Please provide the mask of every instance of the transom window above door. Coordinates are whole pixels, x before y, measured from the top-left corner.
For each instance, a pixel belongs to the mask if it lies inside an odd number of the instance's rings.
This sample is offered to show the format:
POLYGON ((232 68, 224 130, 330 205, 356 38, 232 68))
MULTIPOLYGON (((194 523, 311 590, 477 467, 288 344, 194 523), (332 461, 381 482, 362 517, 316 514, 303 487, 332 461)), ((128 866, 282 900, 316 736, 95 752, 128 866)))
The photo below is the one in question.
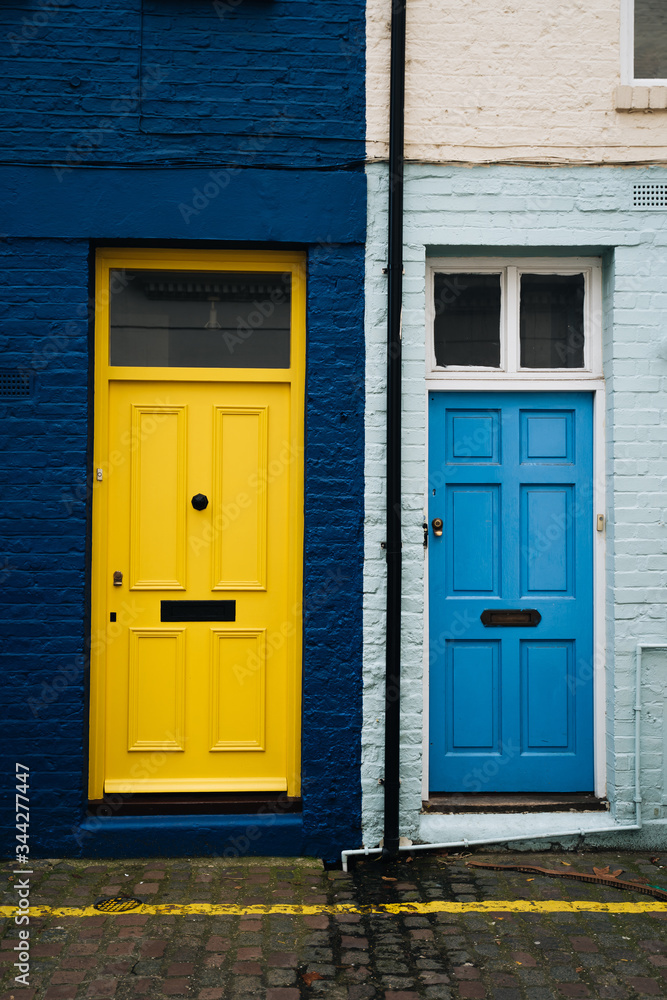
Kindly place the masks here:
POLYGON ((429 261, 427 296, 429 355, 429 367, 433 374, 453 372, 499 373, 527 378, 553 373, 575 377, 601 373, 600 330, 601 315, 600 262, 594 259, 446 259, 429 261))
POLYGON ((115 366, 156 367, 260 368, 290 368, 291 272, 274 272, 134 269, 110 270, 110 365, 115 366))

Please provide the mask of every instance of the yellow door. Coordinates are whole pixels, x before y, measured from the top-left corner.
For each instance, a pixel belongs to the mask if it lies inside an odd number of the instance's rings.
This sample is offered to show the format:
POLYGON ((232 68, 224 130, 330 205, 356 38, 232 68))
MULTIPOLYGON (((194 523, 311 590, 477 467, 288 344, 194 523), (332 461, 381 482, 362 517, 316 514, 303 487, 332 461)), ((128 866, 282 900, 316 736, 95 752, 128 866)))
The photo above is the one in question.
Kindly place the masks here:
MULTIPOLYGON (((291 276, 291 367, 279 369, 166 367, 139 353, 140 365, 99 363, 96 412, 91 734, 91 798, 107 793, 283 790, 299 795, 298 753, 302 428, 299 401, 299 343, 294 319, 302 305, 291 276)), ((98 347, 107 358, 110 322, 107 309, 98 328, 98 347)), ((205 267, 239 265, 239 256, 203 255, 205 267)), ((107 281, 119 254, 101 255, 99 281, 107 281)), ((193 263, 179 253, 178 266, 202 267, 202 252, 193 263)), ((224 311, 217 298, 205 309, 217 318, 224 311)), ((130 259, 137 275, 145 251, 130 259)), ((281 270, 295 261, 282 257, 274 266, 281 270)), ((247 260, 256 273, 267 261, 247 260)), ((166 356, 161 346, 156 360, 163 363, 166 356)), ((175 266, 161 256, 156 264, 175 266)), ((189 359, 187 343, 181 358, 189 359)))

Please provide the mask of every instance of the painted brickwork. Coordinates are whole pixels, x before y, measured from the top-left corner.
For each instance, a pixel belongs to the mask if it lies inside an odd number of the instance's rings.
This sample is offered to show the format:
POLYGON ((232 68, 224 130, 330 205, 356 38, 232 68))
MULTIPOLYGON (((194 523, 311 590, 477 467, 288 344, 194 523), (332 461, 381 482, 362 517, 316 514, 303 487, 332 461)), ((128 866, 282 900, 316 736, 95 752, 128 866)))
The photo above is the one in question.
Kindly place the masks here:
MULTIPOLYGON (((507 5, 492 0, 464 0, 458 4, 408 3, 406 85, 406 157, 416 161, 598 163, 648 162, 666 158, 666 88, 658 88, 651 103, 647 92, 633 95, 637 112, 619 110, 617 88, 621 82, 621 0, 556 0, 552 3, 526 0, 507 5), (650 103, 663 110, 643 111, 650 103)), ((389 6, 381 0, 369 0, 367 11, 368 53, 368 153, 371 158, 387 157, 388 125, 389 6)))
POLYGON ((309 326, 306 393, 305 594, 303 720, 302 756, 304 812, 304 852, 335 859, 345 843, 358 842, 360 834, 360 764, 363 555, 364 398, 363 393, 364 347, 363 306, 364 248, 314 248, 308 272, 309 326))
POLYGON ((33 806, 47 828, 63 831, 71 826, 74 804, 80 808, 85 780, 82 764, 86 712, 84 643, 85 623, 86 534, 88 329, 86 280, 89 250, 85 241, 17 239, 3 241, 1 252, 2 310, 2 368, 29 370, 35 380, 34 399, 0 403, 2 417, 3 535, 2 635, 3 771, 12 775, 15 761, 38 768, 39 778, 33 789, 33 806))
MULTIPOLYGON (((2 405, 4 458, 3 657, 5 715, 3 767, 12 772, 15 758, 30 766, 32 777, 32 847, 35 852, 117 854, 131 850, 143 831, 135 829, 127 841, 111 822, 89 827, 95 836, 71 835, 84 813, 87 706, 86 610, 88 597, 87 519, 89 503, 87 453, 88 359, 88 241, 10 240, 4 245, 3 274, 12 314, 3 321, 3 365, 34 371, 35 398, 2 405)), ((363 249, 356 245, 321 245, 312 249, 308 265, 309 301, 305 536, 303 773, 304 823, 284 849, 334 857, 340 845, 359 839, 360 620, 363 447, 363 308, 360 293, 363 281, 363 249), (336 351, 332 352, 332 330, 336 332, 336 351)), ((202 837, 205 821, 195 821, 198 850, 222 852, 229 838, 243 838, 245 825, 202 837)), ((187 831, 161 830, 167 854, 186 852, 193 847, 187 831)), ((281 849, 273 829, 251 846, 267 853, 281 849)))
POLYGON ((209 157, 212 163, 320 164, 357 159, 363 155, 364 103, 364 7, 358 0, 327 0, 316 7, 304 0, 197 0, 186 5, 158 0, 94 4, 89 0, 46 0, 38 7, 15 3, 2 9, 0 33, 3 43, 4 128, 12 132, 4 157, 32 162, 50 159, 72 164, 79 161, 164 163, 195 162, 209 157))
POLYGON ((144 4, 142 54, 140 3, 119 6, 45 2, 39 10, 18 5, 3 8, 4 84, 10 95, 0 179, 7 206, 2 225, 2 367, 30 371, 35 387, 32 399, 0 403, 3 420, 2 606, 3 654, 3 766, 9 774, 17 760, 31 767, 31 849, 42 856, 77 854, 108 856, 159 849, 164 853, 312 853, 330 858, 360 835, 361 609, 362 572, 365 175, 356 161, 363 156, 364 11, 360 2, 332 2, 316 8, 299 0, 217 0, 178 6, 166 1, 144 4), (85 822, 87 734, 89 547, 89 307, 94 307, 89 265, 94 246, 136 241, 155 246, 303 248, 307 255, 308 307, 307 328, 303 738, 303 817, 168 817, 162 820, 99 815, 85 822))
MULTIPOLYGON (((422 545, 425 469, 425 262, 429 254, 597 255, 603 258, 603 357, 607 393, 606 436, 607 547, 606 578, 607 789, 617 821, 633 821, 633 687, 636 642, 664 642, 667 607, 667 524, 664 489, 667 472, 667 362, 664 358, 667 331, 667 212, 632 209, 633 183, 649 181, 667 183, 667 169, 479 167, 463 169, 452 166, 414 165, 407 168, 405 238, 403 454, 403 561, 404 567, 401 834, 419 838, 422 791, 422 758, 424 655, 424 557, 422 545)), ((367 390, 369 401, 366 462, 365 675, 363 775, 364 843, 374 845, 382 835, 383 707, 383 645, 385 564, 380 544, 384 536, 384 476, 383 423, 386 278, 383 274, 386 224, 386 170, 380 165, 369 167, 369 227, 366 264, 367 390)), ((641 695, 644 722, 641 765, 644 820, 667 819, 667 757, 663 729, 667 652, 647 653, 641 695)), ((664 825, 645 828, 642 844, 664 844, 664 825)))

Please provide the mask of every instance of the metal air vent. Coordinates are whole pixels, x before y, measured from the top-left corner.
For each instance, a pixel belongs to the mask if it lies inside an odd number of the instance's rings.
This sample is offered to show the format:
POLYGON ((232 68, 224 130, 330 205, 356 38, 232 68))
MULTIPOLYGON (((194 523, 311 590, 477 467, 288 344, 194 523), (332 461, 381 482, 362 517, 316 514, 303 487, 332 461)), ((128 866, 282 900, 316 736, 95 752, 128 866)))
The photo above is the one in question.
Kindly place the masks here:
POLYGON ((644 183, 633 185, 633 207, 638 208, 660 208, 667 209, 667 183, 644 183))
POLYGON ((5 399, 10 399, 27 398, 31 396, 32 390, 32 380, 31 373, 17 370, 0 369, 0 398, 5 399))

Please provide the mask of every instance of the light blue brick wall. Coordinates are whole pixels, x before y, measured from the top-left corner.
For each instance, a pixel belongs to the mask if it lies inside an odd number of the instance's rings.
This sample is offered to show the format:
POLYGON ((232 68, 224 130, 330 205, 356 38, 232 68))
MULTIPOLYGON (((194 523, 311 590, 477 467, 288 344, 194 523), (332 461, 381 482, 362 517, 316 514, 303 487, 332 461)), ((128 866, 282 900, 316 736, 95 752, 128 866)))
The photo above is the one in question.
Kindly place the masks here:
MULTIPOLYGON (((422 534, 425 476, 425 263, 428 256, 456 252, 462 255, 593 255, 603 257, 603 360, 607 402, 605 435, 607 516, 605 607, 606 629, 606 786, 617 820, 630 822, 634 813, 633 692, 636 642, 667 642, 667 362, 658 353, 667 333, 667 211, 640 211, 632 208, 633 183, 667 180, 666 168, 574 167, 560 168, 409 166, 405 175, 405 285, 403 319, 403 558, 404 564, 401 834, 416 837, 422 794, 422 746, 424 693, 424 558, 422 534)), ((386 317, 385 243, 387 186, 386 167, 375 165, 368 167, 368 238, 366 276, 367 376, 366 512, 363 815, 365 844, 376 844, 382 834, 382 790, 378 782, 383 770, 383 649, 385 562, 379 544, 384 536, 384 491, 383 424, 386 317)), ((667 693, 667 652, 648 655, 641 693, 644 725, 641 765, 645 820, 667 816, 666 766, 661 720, 667 693)))

